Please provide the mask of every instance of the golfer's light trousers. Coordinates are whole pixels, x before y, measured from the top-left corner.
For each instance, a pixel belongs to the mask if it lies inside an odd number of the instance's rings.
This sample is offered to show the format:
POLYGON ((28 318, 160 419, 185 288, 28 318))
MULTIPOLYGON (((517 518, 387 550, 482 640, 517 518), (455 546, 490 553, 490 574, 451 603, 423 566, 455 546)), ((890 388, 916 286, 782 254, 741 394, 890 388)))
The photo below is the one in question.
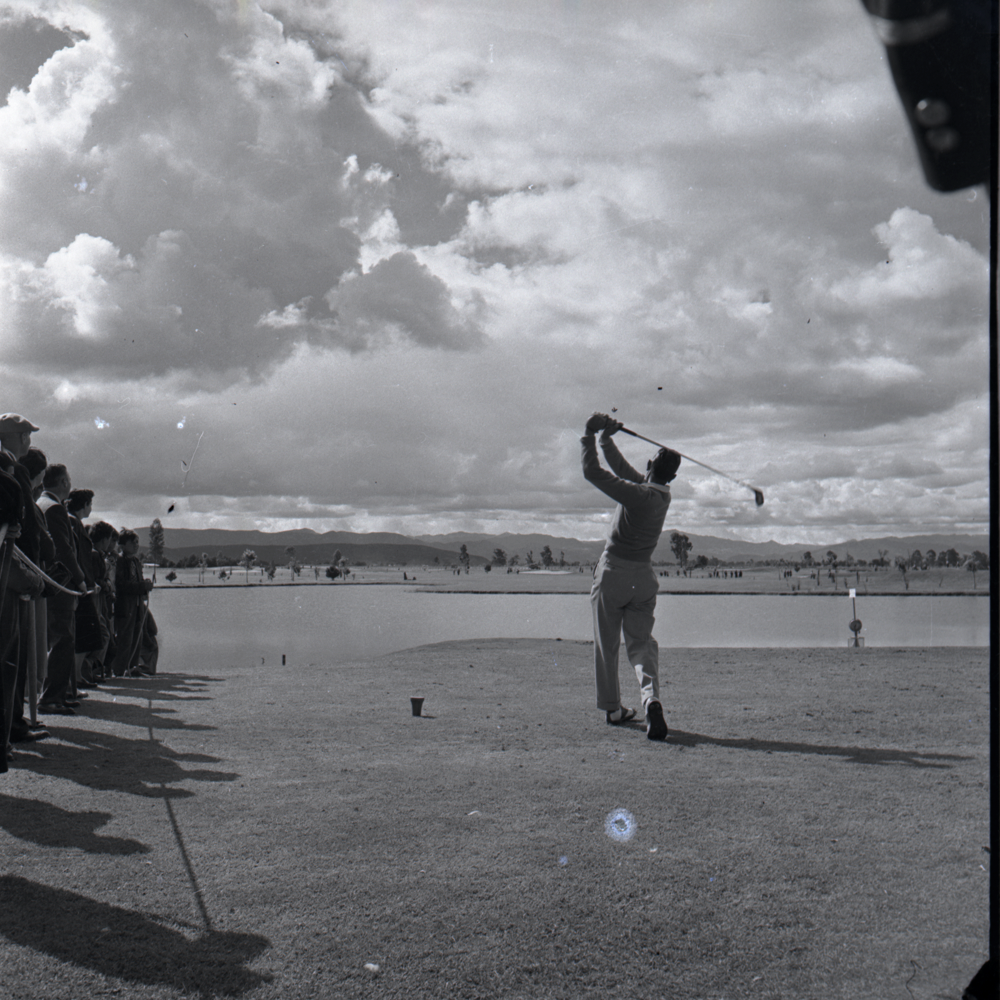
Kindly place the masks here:
POLYGON ((626 652, 640 685, 643 712, 650 700, 659 701, 658 660, 658 645, 652 634, 658 585, 656 574, 649 562, 635 562, 610 556, 605 551, 596 566, 591 594, 594 624, 597 708, 607 711, 615 711, 621 703, 618 668, 619 649, 624 632, 626 652))

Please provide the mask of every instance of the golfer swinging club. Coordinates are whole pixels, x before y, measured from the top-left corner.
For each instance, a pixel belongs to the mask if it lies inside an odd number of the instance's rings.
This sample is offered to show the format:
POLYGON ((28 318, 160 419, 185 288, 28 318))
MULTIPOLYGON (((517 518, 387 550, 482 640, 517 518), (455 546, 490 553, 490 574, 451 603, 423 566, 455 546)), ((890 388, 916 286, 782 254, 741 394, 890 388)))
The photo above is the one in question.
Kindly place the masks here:
POLYGON ((605 710, 607 723, 618 726, 635 718, 636 711, 622 705, 618 673, 618 656, 623 631, 627 654, 639 681, 648 739, 665 741, 668 731, 659 697, 658 644, 652 635, 658 583, 651 561, 671 499, 668 483, 674 479, 682 457, 674 450, 662 447, 648 463, 646 476, 641 475, 623 457, 611 438, 624 425, 606 414, 595 413, 588 419, 582 443, 582 463, 585 478, 618 503, 606 545, 595 569, 591 598, 594 619, 597 708, 605 710), (601 446, 611 473, 600 466, 594 434, 601 430, 601 446))

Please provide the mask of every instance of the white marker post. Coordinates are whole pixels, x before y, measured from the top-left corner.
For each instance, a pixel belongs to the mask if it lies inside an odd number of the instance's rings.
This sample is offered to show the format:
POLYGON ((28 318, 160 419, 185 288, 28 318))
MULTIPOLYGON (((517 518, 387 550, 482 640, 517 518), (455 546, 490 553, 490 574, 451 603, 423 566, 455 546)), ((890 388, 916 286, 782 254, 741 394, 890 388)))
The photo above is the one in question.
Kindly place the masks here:
POLYGON ((856 590, 853 588, 849 588, 849 596, 852 601, 852 620, 849 627, 853 633, 853 640, 849 640, 849 646, 860 649, 863 645, 863 640, 859 640, 859 633, 862 627, 862 622, 857 618, 856 611, 856 590))

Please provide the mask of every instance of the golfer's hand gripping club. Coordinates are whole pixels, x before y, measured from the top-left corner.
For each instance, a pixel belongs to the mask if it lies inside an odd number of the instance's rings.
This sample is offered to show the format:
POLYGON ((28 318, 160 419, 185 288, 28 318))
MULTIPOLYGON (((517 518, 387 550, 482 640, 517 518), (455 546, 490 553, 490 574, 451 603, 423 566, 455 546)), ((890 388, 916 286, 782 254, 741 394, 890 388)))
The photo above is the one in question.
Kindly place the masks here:
POLYGON ((586 426, 586 430, 589 435, 606 429, 609 418, 605 413, 594 412, 587 421, 586 426))

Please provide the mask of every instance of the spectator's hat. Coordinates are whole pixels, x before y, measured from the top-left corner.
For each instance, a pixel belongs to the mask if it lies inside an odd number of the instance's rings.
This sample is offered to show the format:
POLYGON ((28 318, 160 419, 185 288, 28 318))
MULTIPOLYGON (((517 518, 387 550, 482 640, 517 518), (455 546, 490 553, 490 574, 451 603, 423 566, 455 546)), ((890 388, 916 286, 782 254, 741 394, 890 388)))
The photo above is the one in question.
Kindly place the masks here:
POLYGON ((5 413, 0 416, 0 434, 11 433, 37 432, 40 429, 20 414, 12 413, 5 413))

